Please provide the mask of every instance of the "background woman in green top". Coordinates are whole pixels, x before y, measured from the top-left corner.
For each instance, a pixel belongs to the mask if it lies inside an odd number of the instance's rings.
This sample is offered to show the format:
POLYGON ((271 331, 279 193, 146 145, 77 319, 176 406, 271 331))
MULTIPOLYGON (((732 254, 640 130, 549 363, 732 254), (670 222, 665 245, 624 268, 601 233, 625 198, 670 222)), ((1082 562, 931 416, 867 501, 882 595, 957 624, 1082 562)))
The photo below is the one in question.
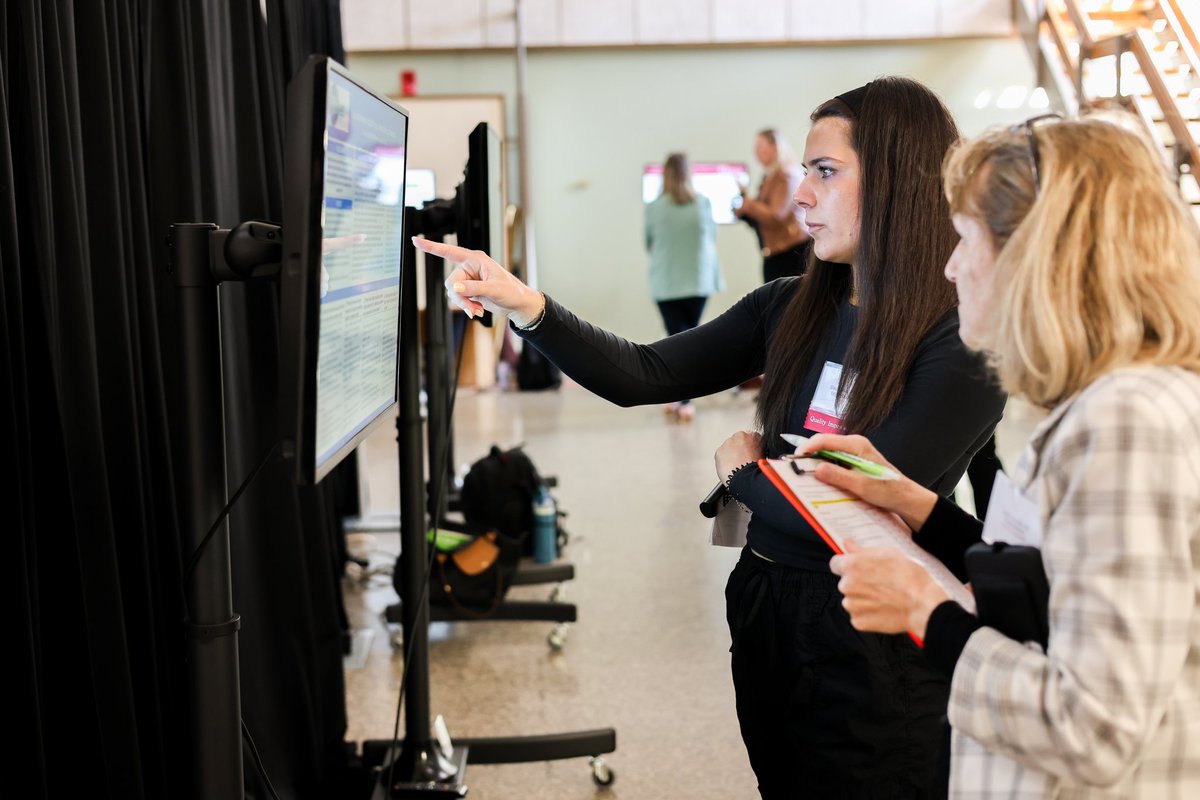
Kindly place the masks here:
MULTIPOLYGON (((668 336, 692 329, 698 325, 708 297, 724 289, 725 285, 715 247, 716 228, 709 199, 695 193, 691 180, 690 166, 684 153, 669 154, 663 168, 663 188, 659 197, 646 206, 645 219, 646 246, 650 255, 649 278, 652 297, 657 302, 668 336)), ((685 422, 694 416, 694 407, 689 399, 667 405, 665 410, 685 422)))

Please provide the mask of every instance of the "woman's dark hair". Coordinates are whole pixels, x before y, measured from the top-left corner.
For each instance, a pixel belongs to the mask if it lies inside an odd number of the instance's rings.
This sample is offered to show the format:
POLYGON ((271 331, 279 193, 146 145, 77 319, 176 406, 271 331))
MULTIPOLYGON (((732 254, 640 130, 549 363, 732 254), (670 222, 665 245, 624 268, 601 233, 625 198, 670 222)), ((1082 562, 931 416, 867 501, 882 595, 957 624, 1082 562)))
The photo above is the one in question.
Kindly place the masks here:
POLYGON ((857 115, 838 97, 825 102, 810 115, 813 122, 835 116, 849 122, 851 144, 860 162, 860 236, 852 275, 846 265, 826 263, 810 252, 808 270, 797 286, 768 345, 757 415, 768 451, 779 449, 779 434, 787 431, 795 394, 839 305, 856 289, 859 318, 845 359, 839 393, 849 390, 842 432, 866 434, 883 421, 899 401, 921 339, 956 303, 956 294, 942 271, 957 241, 941 183, 940 170, 946 151, 960 137, 950 113, 937 96, 921 84, 905 78, 885 77, 869 83, 857 115))

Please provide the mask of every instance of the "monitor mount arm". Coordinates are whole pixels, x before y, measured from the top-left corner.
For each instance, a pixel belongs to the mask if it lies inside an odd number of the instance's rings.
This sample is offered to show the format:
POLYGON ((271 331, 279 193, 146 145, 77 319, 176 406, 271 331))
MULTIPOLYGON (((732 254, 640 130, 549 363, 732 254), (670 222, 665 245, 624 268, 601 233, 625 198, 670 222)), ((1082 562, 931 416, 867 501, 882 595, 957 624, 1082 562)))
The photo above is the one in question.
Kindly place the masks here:
POLYGON ((241 223, 231 230, 218 230, 213 232, 210 250, 210 271, 218 281, 233 280, 248 280, 273 277, 278 274, 282 257, 282 226, 266 221, 252 220, 241 223))

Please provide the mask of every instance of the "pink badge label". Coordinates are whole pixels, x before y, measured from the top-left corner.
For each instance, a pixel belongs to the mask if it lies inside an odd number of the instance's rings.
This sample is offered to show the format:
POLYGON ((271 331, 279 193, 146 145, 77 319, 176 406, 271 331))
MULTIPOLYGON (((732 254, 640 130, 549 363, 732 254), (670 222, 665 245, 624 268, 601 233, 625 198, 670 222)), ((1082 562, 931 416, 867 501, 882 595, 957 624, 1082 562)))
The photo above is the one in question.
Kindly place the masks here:
POLYGON ((843 427, 841 421, 835 417, 821 412, 811 407, 806 417, 805 429, 820 433, 840 433, 843 427))

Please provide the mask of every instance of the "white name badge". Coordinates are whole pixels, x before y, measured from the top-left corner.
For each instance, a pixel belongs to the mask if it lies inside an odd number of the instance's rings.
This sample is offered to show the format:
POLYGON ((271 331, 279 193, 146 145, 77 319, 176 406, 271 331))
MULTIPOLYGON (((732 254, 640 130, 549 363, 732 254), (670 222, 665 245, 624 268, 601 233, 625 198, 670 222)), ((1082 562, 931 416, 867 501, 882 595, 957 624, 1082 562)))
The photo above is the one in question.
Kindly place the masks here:
POLYGON ((843 368, 841 364, 827 361, 824 365, 820 378, 805 419, 804 429, 820 433, 840 433, 849 389, 843 397, 838 398, 838 390, 843 368))
POLYGON ((1037 503, 1023 494, 1003 472, 997 472, 982 535, 986 543, 1004 542, 1013 545, 1042 546, 1043 536, 1040 509, 1037 503))

